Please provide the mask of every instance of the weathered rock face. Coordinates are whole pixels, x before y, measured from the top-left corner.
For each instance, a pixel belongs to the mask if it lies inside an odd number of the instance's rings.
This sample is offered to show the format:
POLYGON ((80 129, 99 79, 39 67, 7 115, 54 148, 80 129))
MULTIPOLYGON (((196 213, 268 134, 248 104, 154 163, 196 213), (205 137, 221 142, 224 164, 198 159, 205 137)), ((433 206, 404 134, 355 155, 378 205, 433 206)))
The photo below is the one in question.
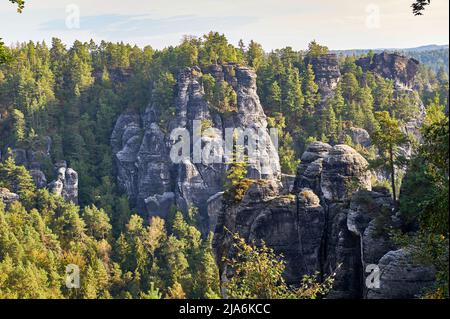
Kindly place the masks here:
POLYGON ((310 189, 305 188, 300 190, 297 196, 298 235, 300 246, 300 254, 303 263, 300 274, 305 274, 312 275, 316 272, 321 270, 322 264, 321 251, 322 243, 325 233, 325 224, 326 220, 325 211, 321 205, 319 197, 310 189))
POLYGON ((347 134, 351 137, 353 145, 360 145, 364 147, 368 147, 372 144, 370 135, 369 134, 366 129, 354 127, 349 127, 347 134))
POLYGON ((342 264, 335 286, 343 292, 338 297, 351 297, 357 294, 360 283, 359 273, 355 272, 355 264, 360 263, 358 239, 347 228, 347 209, 351 194, 351 189, 371 189, 370 175, 366 170, 367 162, 350 147, 339 145, 334 147, 320 142, 312 142, 302 157, 292 194, 287 196, 279 196, 279 190, 271 184, 253 185, 238 207, 227 207, 218 219, 214 244, 218 260, 224 254, 233 254, 226 247, 228 242, 222 228, 237 232, 246 240, 259 239, 263 240, 278 253, 282 253, 287 260, 286 280, 292 284, 298 284, 303 275, 318 272, 325 274, 334 272, 339 264, 342 264))
POLYGON ((8 206, 15 201, 18 201, 20 196, 12 192, 5 188, 0 188, 0 201, 4 203, 7 207, 8 206))
POLYGON ((397 299, 416 298, 427 288, 434 284, 435 276, 435 271, 433 268, 419 265, 413 261, 412 253, 407 250, 403 249, 393 251, 389 251, 379 260, 378 265, 380 268, 380 288, 376 289, 369 289, 367 296, 368 299, 397 299))
POLYGON ((115 155, 116 159, 116 164, 118 184, 128 195, 132 201, 136 201, 138 193, 137 186, 137 156, 141 145, 142 133, 140 122, 140 118, 138 114, 130 113, 125 113, 120 115, 116 122, 115 127, 112 133, 111 140, 112 151, 115 155))
POLYGON ((67 168, 67 165, 65 161, 60 161, 55 166, 57 173, 57 178, 47 186, 54 195, 63 196, 64 200, 72 202, 76 204, 78 203, 78 175, 76 171, 71 168, 67 168))
POLYGON ((315 80, 319 87, 319 93, 321 94, 322 102, 326 101, 329 97, 333 96, 335 90, 340 80, 341 76, 337 55, 333 53, 329 53, 331 54, 322 55, 318 57, 314 57, 306 60, 305 62, 311 64, 313 68, 315 76, 315 80))
POLYGON ((39 169, 30 169, 29 172, 37 188, 45 188, 47 185, 47 180, 45 174, 39 169))
POLYGON ((77 204, 78 202, 78 176, 77 172, 70 168, 67 168, 67 163, 64 161, 59 161, 54 164, 56 176, 57 176, 55 180, 49 183, 48 182, 42 168, 44 164, 52 163, 52 159, 50 154, 52 145, 52 139, 48 136, 43 137, 42 144, 37 150, 17 148, 12 149, 12 155, 16 164, 24 166, 28 171, 38 189, 47 188, 55 194, 63 197, 66 201, 70 201, 77 204))
MULTIPOLYGON (((279 186, 270 181, 262 183, 258 182, 251 186, 240 204, 223 203, 223 211, 218 215, 213 245, 222 278, 233 274, 222 261, 222 257, 232 257, 234 253, 229 234, 225 229, 235 232, 248 241, 263 241, 278 253, 282 253, 287 261, 285 277, 288 284, 298 284, 304 275, 319 272, 322 277, 335 273, 335 282, 328 298, 385 298, 391 296, 384 290, 374 292, 366 287, 365 279, 370 273, 365 273, 366 267, 379 264, 380 269, 392 269, 393 274, 402 270, 396 269, 398 262, 386 262, 387 256, 396 248, 387 235, 387 228, 392 227, 399 227, 399 221, 393 213, 393 205, 391 197, 387 190, 380 188, 371 189, 370 174, 367 170, 367 161, 351 148, 343 145, 332 146, 319 142, 312 142, 302 157, 292 194, 288 195, 281 195, 279 186), (382 266, 385 262, 390 266, 382 266)), ((433 280, 432 274, 415 265, 410 265, 416 270, 409 278, 406 274, 399 276, 399 282, 395 282, 393 275, 381 276, 381 285, 397 290, 391 294, 397 298, 408 298, 413 290, 417 294, 417 287, 421 287, 433 280), (405 282, 405 289, 401 290, 401 282, 405 282)))
MULTIPOLYGON (((118 118, 111 137, 111 144, 116 160, 118 183, 143 214, 149 216, 158 215, 164 217, 172 204, 176 204, 180 209, 187 210, 192 207, 198 208, 205 233, 209 228, 209 216, 217 213, 208 211, 208 200, 223 190, 228 159, 223 152, 223 135, 226 129, 239 129, 252 138, 260 135, 267 143, 257 151, 261 154, 256 161, 250 162, 248 173, 250 178, 279 180, 281 176, 278 154, 268 132, 266 118, 256 92, 256 75, 251 69, 233 64, 225 65, 213 65, 201 70, 197 67, 185 69, 178 76, 175 102, 176 115, 167 123, 167 127, 160 127, 160 118, 156 111, 156 106, 149 106, 144 114, 124 113, 118 118), (218 81, 227 81, 233 88, 237 96, 237 111, 226 114, 217 113, 207 102, 202 83, 202 73, 209 73, 218 81), (198 131, 193 120, 211 123, 208 134, 203 134, 198 140, 192 139, 190 143, 191 156, 183 158, 180 162, 173 163, 170 157, 173 144, 179 140, 171 140, 170 134, 173 129, 185 129, 193 139, 198 131), (220 163, 212 163, 204 160, 209 153, 205 150, 224 157, 220 163), (200 148, 200 160, 196 160, 197 152, 200 148)), ((217 209, 217 205, 212 205, 211 210, 217 209)))
POLYGON ((357 152, 352 148, 346 145, 337 145, 332 148, 324 159, 320 186, 323 198, 327 201, 332 202, 343 202, 349 199, 352 193, 361 188, 369 190, 371 189, 371 174, 368 170, 368 162, 357 152))
MULTIPOLYGON (((351 147, 344 145, 333 146, 319 142, 312 142, 303 155, 295 177, 281 175, 278 154, 272 142, 263 144, 258 149, 261 156, 250 164, 247 176, 255 180, 240 203, 229 202, 223 192, 223 188, 229 155, 223 152, 223 135, 227 128, 245 130, 247 136, 253 137, 262 132, 262 138, 269 141, 266 118, 256 93, 256 75, 250 69, 233 64, 209 66, 203 69, 196 67, 186 69, 179 73, 175 101, 175 116, 162 125, 157 105, 150 105, 143 114, 128 111, 119 117, 111 137, 111 143, 116 162, 118 183, 145 218, 156 215, 165 217, 173 204, 185 211, 194 207, 198 208, 203 234, 214 231, 213 248, 223 279, 233 273, 222 259, 235 255, 229 231, 239 233, 246 241, 264 242, 278 253, 283 253, 287 262, 285 276, 288 284, 299 284, 304 275, 319 272, 321 278, 335 272, 335 283, 329 298, 367 298, 388 296, 387 292, 373 292, 365 286, 365 266, 375 264, 397 265, 385 257, 397 249, 386 235, 386 226, 397 227, 399 222, 392 214, 392 203, 389 193, 381 189, 372 190, 371 179, 367 161, 351 147), (206 101, 201 74, 209 73, 218 81, 226 81, 237 94, 236 111, 221 114, 206 101), (169 136, 174 128, 185 129, 194 140, 189 140, 190 154, 176 162, 171 160, 174 143, 180 142, 180 136, 169 136), (194 123, 195 119, 208 124, 208 133, 195 140, 198 129, 194 123), (206 162, 205 155, 224 156, 219 163, 206 162), (197 149, 204 152, 198 157, 197 149)), ((381 55, 363 67, 396 81, 396 89, 402 87, 407 90, 414 76, 414 62, 381 55)), ((340 78, 336 55, 326 55, 311 61, 324 101, 331 96, 340 78)), ((369 147, 371 138, 364 129, 351 128, 349 133, 354 143, 369 147)), ((424 284, 431 280, 424 272, 415 271, 413 277, 400 276, 401 280, 424 284)), ((397 297, 408 297, 414 289, 407 286, 402 292, 398 283, 397 297)), ((381 281, 393 287, 397 284, 388 276, 381 281)))
POLYGON ((216 225, 217 225, 217 220, 219 216, 223 210, 223 196, 224 192, 219 192, 208 198, 207 203, 207 207, 209 226, 209 231, 213 233, 214 233, 216 225))
POLYGON ((376 264, 381 257, 388 251, 395 248, 387 235, 387 229, 395 224, 395 216, 392 216, 392 212, 393 202, 389 190, 378 188, 371 192, 365 191, 359 191, 353 195, 349 211, 347 217, 347 228, 354 234, 360 237, 361 249, 361 257, 364 266, 368 264, 376 264))
POLYGON ((414 79, 419 67, 419 63, 417 60, 400 55, 401 54, 383 52, 379 54, 375 54, 371 60, 370 57, 362 58, 356 61, 356 64, 361 67, 364 71, 371 71, 385 78, 393 80, 397 83, 407 87, 412 87, 414 84, 414 79))
POLYGON ((309 188, 313 190, 315 194, 321 195, 321 188, 320 184, 324 158, 328 153, 332 147, 330 145, 322 142, 313 142, 309 144, 306 150, 302 155, 300 165, 298 166, 297 173, 293 188, 293 193, 297 193, 300 189, 305 188, 309 188))

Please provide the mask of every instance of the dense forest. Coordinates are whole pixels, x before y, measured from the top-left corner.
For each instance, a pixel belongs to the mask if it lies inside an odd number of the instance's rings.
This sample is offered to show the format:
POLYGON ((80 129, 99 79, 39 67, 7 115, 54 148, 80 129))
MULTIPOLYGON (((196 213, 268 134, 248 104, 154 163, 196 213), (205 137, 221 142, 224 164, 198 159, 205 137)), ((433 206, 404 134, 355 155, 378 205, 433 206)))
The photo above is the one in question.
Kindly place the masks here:
MULTIPOLYGON (((307 51, 297 52, 288 47, 267 53, 253 40, 247 46, 241 41, 237 47, 229 43, 224 35, 212 32, 200 38, 185 37, 178 46, 155 50, 149 46, 142 48, 121 43, 75 41, 69 49, 57 38, 51 44, 27 42, 3 49, 8 59, 0 67, 0 128, 2 159, 0 166, 0 186, 18 194, 21 200, 6 206, 0 202, 0 298, 217 298, 221 296, 218 272, 211 249, 211 236, 204 238, 198 230, 195 207, 186 215, 174 208, 170 218, 163 220, 158 217, 145 221, 117 188, 109 139, 116 119, 125 110, 143 111, 148 104, 158 105, 162 123, 174 114, 174 97, 178 72, 187 66, 232 63, 247 65, 257 71, 258 92, 270 126, 279 128, 281 142, 279 152, 282 172, 293 175, 308 142, 319 140, 332 144, 353 142, 347 134, 349 127, 365 128, 374 139, 374 145, 367 148, 353 144, 376 168, 389 162, 389 151, 407 141, 416 148, 407 164, 413 176, 404 181, 400 207, 412 219, 420 220, 420 235, 396 234, 399 239, 427 247, 425 259, 440 270, 440 284, 434 292, 435 296, 448 297, 448 117, 444 111, 448 103, 448 73, 442 70, 436 73, 429 67, 421 67, 415 85, 418 90, 402 95, 395 94, 394 82, 363 70, 355 63, 357 56, 340 56, 339 66, 342 77, 332 98, 322 101, 310 60, 327 54, 329 49, 312 41, 307 51), (25 167, 14 163, 13 149, 32 149, 47 176, 54 176, 53 163, 64 159, 80 174, 79 204, 68 203, 44 189, 37 189, 25 167), (415 118, 420 111, 420 99, 427 109, 420 143, 397 129, 415 118), (83 279, 81 290, 66 289, 63 279, 67 263, 80 265, 83 279), (46 154, 49 139, 51 143, 50 154, 46 154)), ((285 265, 268 247, 250 247, 237 238, 236 242, 244 256, 244 269, 258 269, 245 277, 236 276, 226 289, 236 297, 311 298, 326 292, 330 282, 320 284, 310 277, 298 288, 286 287, 281 277, 285 265), (266 274, 270 277, 262 288, 257 284, 266 274)), ((228 112, 234 96, 227 86, 204 75, 204 85, 217 106, 228 112)), ((385 181, 378 181, 392 190, 400 186, 401 175, 395 185, 385 181)), ((400 156, 396 157, 396 165, 400 165, 400 156)))
POLYGON ((417 60, 422 64, 424 68, 428 67, 434 70, 435 73, 444 72, 449 73, 449 51, 448 46, 435 46, 431 45, 422 47, 406 49, 393 49, 379 50, 381 49, 370 50, 366 49, 366 50, 361 49, 351 50, 341 50, 333 51, 339 55, 350 56, 354 55, 357 56, 367 55, 370 52, 379 53, 385 51, 392 52, 396 52, 409 57, 413 58, 417 60))
MULTIPOLYGON (((373 51, 339 55, 339 71, 342 77, 330 98, 322 97, 313 67, 314 61, 328 55, 329 49, 312 40, 307 51, 296 52, 289 47, 267 53, 258 43, 231 45, 224 35, 212 32, 200 38, 184 37, 178 46, 157 50, 118 43, 75 42, 69 49, 56 37, 51 44, 27 42, 7 48, 0 42, 0 186, 3 200, 0 204, 0 298, 221 298, 316 298, 325 296, 333 284, 333 276, 321 278, 306 276, 297 286, 288 286, 283 279, 285 261, 264 244, 256 246, 233 235, 236 258, 229 261, 235 273, 230 281, 221 282, 211 246, 212 235, 202 236, 195 206, 184 213, 175 206, 166 220, 156 217, 146 221, 117 186, 110 142, 111 131, 118 116, 125 111, 142 112, 149 104, 158 106, 162 128, 175 113, 174 102, 177 74, 186 67, 233 63, 249 66, 257 72, 258 94, 268 118, 269 127, 278 128, 280 136, 279 156, 283 174, 295 174, 302 153, 311 141, 321 141, 335 144, 344 143, 352 146, 371 162, 371 169, 389 172, 373 182, 389 189, 402 216, 408 220, 406 228, 390 234, 398 244, 412 248, 420 263, 433 265, 437 271, 436 284, 421 297, 448 299, 448 49, 404 53, 422 62, 411 91, 399 91, 394 82, 362 68, 356 61, 360 58, 373 59, 373 51), (67 201, 43 188, 37 188, 28 170, 20 161, 17 150, 29 151, 47 177, 55 176, 54 163, 65 161, 80 175, 78 203, 67 201), (81 272, 81 289, 69 289, 64 283, 68 264, 79 265, 81 272), (366 147, 353 143, 348 131, 355 127, 365 129, 373 139, 372 145, 366 147), (402 129, 418 119, 420 113, 423 121, 419 134, 411 134, 402 129), (402 151, 406 145, 412 150, 406 158, 402 151), (17 196, 21 200, 6 201, 7 196, 17 196)), ((219 82, 206 73, 202 80, 208 102, 219 113, 235 112, 236 94, 225 81, 219 82)), ((226 186, 238 202, 244 196, 235 190, 245 177, 245 165, 235 163, 229 169, 226 186)), ((420 15, 430 1, 417 1, 413 6, 414 13, 420 15)), ((22 10, 25 2, 10 0, 22 10)))

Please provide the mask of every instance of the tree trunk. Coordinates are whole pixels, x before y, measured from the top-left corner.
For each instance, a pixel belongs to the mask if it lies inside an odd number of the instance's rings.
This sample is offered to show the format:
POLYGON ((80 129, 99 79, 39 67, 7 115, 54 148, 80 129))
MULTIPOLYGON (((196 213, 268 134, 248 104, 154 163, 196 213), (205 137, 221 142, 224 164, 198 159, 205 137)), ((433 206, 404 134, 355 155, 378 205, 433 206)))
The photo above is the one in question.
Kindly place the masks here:
POLYGON ((390 164, 391 176, 391 182, 392 192, 393 196, 394 206, 397 207, 396 202, 397 200, 396 195, 395 176, 395 169, 394 160, 393 149, 392 145, 389 149, 390 164))

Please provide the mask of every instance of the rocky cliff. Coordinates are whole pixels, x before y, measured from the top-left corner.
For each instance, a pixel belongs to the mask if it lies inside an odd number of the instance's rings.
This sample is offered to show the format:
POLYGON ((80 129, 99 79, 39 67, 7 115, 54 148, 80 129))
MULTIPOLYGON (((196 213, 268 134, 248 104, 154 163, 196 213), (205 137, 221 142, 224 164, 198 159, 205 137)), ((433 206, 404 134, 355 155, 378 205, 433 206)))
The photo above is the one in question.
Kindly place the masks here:
MULTIPOLYGON (((142 113, 130 110, 119 116, 111 136, 111 144, 116 164, 118 185, 147 220, 151 216, 166 217, 173 204, 185 211, 194 207, 198 209, 203 234, 214 231, 213 247, 222 278, 231 274, 222 258, 233 256, 233 251, 228 230, 238 233, 248 241, 264 241, 277 252, 283 254, 287 260, 286 279, 289 284, 298 284, 304 274, 319 273, 321 278, 333 273, 337 274, 330 298, 411 298, 433 281, 434 270, 412 264, 409 254, 395 246, 386 234, 389 227, 399 227, 400 222, 395 214, 389 193, 383 189, 373 189, 367 161, 351 147, 344 145, 333 146, 319 142, 312 142, 303 154, 295 178, 281 175, 278 154, 267 130, 266 117, 256 92, 256 74, 248 68, 233 64, 207 66, 202 69, 195 67, 183 70, 178 75, 175 103, 175 115, 166 122, 162 121, 158 105, 151 104, 142 113), (224 185, 229 155, 223 154, 223 136, 228 128, 246 130, 251 138, 262 131, 262 138, 271 141, 258 149, 262 156, 249 164, 248 176, 255 181, 238 204, 224 197, 224 185), (220 114, 207 99, 202 79, 203 74, 211 74, 217 82, 226 81, 237 95, 236 111, 220 114), (190 153, 178 162, 174 162, 171 153, 174 145, 186 138, 178 134, 172 135, 173 129, 185 129, 192 138, 197 130, 195 121, 208 124, 208 134, 203 134, 199 140, 189 140, 190 153), (387 271, 380 274, 381 289, 366 285, 367 270, 374 266, 387 271), (195 147, 220 156, 222 160, 216 163, 195 160, 195 147), (415 271, 406 275, 399 265, 409 264, 415 271)), ((383 55, 365 63, 364 67, 401 82, 404 87, 410 84, 415 62, 398 62, 395 56, 383 55), (389 73, 377 64, 388 64, 389 73)), ((324 101, 331 96, 340 78, 336 55, 328 55, 311 60, 324 101)), ((367 131, 351 127, 350 132, 355 143, 369 146, 371 141, 367 131)))
POLYGON ((16 165, 21 165, 26 167, 34 182, 37 188, 46 188, 54 194, 62 197, 66 200, 78 204, 78 173, 73 169, 67 166, 66 161, 58 161, 53 165, 52 160, 50 154, 52 143, 51 138, 47 136, 45 139, 44 149, 36 150, 17 148, 12 149, 12 155, 14 158, 16 165), (44 163, 49 164, 53 166, 55 179, 49 183, 47 181, 47 176, 44 174, 43 169, 44 163))
POLYGON ((340 80, 341 76, 339 64, 337 54, 331 53, 316 57, 306 58, 305 63, 312 65, 315 76, 315 81, 318 85, 320 94, 322 102, 319 107, 323 106, 325 101, 333 95, 336 88, 340 80))
POLYGON ((121 115, 117 121, 111 137, 111 143, 116 163, 119 186, 125 191, 141 212, 147 216, 157 215, 165 217, 173 204, 186 211, 191 207, 197 207, 205 231, 214 227, 208 224, 215 219, 211 210, 208 217, 208 203, 219 197, 223 189, 227 164, 231 160, 221 153, 223 149, 223 139, 227 129, 239 129, 252 138, 262 131, 262 138, 269 142, 259 149, 260 154, 259 159, 251 163, 248 172, 249 178, 279 180, 281 176, 278 154, 267 130, 266 118, 256 92, 256 74, 248 68, 232 64, 225 65, 212 65, 202 70, 197 67, 185 69, 178 75, 175 103, 177 114, 162 128, 157 105, 150 105, 143 114, 128 112, 121 115), (210 74, 218 81, 225 81, 230 84, 237 96, 237 106, 236 111, 224 114, 215 111, 206 99, 202 81, 202 74, 210 74), (169 138, 173 129, 186 129, 191 138, 195 136, 194 120, 209 124, 209 134, 204 134, 196 141, 190 140, 190 155, 175 164, 170 158, 171 147, 178 141, 169 138), (224 156, 222 161, 217 163, 204 163, 205 150, 224 156), (198 154, 193 154, 195 149, 202 149, 203 156, 199 162, 194 160, 198 154))
POLYGON ((419 63, 417 60, 400 55, 401 54, 382 52, 384 53, 374 54, 372 58, 368 57, 362 58, 356 61, 356 64, 361 67, 363 71, 370 71, 383 77, 391 79, 397 84, 405 87, 412 88, 414 84, 415 76, 419 68, 419 63))
POLYGON ((396 248, 387 235, 389 227, 399 227, 399 220, 393 212, 393 204, 389 192, 384 189, 372 189, 370 174, 367 170, 367 161, 353 149, 345 145, 332 146, 319 142, 312 142, 302 157, 302 162, 299 167, 292 194, 281 196, 278 184, 268 181, 255 183, 250 188, 241 203, 237 204, 224 202, 215 232, 213 245, 222 276, 228 276, 232 273, 222 261, 223 257, 231 257, 233 252, 228 231, 238 233, 248 241, 263 242, 286 257, 287 267, 285 275, 287 282, 294 285, 299 283, 303 275, 318 273, 323 276, 335 273, 335 284, 328 298, 410 298, 420 293, 421 289, 432 283, 434 274, 432 269, 414 264, 409 256, 396 248), (367 276, 366 270, 380 269, 380 289, 366 284, 367 276), (409 265, 412 272, 402 269, 400 265, 409 265))

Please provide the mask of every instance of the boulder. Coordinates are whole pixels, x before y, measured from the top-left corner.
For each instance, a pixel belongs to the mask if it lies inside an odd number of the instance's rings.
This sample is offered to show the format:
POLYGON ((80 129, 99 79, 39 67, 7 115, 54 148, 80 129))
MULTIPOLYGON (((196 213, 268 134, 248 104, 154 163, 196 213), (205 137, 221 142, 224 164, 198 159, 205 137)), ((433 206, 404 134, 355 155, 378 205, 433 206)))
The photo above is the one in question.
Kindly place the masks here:
POLYGON ((371 190, 371 174, 368 168, 368 163, 359 153, 349 146, 345 145, 335 145, 323 159, 323 166, 320 183, 320 188, 324 199, 330 202, 343 202, 349 199, 349 196, 359 189, 371 190))
POLYGON ((19 195, 12 192, 5 188, 0 188, 0 201, 4 203, 7 207, 8 206, 12 203, 19 200, 19 195))
POLYGON ((355 127, 351 127, 348 129, 348 133, 351 138, 354 145, 360 145, 364 147, 368 147, 371 146, 371 139, 369 133, 364 129, 355 127))
POLYGON ((431 287, 435 280, 435 270, 431 267, 420 265, 415 262, 411 251, 406 248, 387 252, 380 260, 378 264, 380 273, 380 288, 369 289, 367 295, 367 299, 406 299, 417 298, 423 293, 425 289, 431 287))
POLYGON ((302 155, 300 164, 297 169, 297 172, 293 187, 293 193, 297 192, 303 188, 309 188, 313 190, 316 194, 321 195, 320 183, 323 165, 323 160, 328 153, 332 148, 329 144, 321 142, 313 142, 308 145, 306 150, 302 155))

